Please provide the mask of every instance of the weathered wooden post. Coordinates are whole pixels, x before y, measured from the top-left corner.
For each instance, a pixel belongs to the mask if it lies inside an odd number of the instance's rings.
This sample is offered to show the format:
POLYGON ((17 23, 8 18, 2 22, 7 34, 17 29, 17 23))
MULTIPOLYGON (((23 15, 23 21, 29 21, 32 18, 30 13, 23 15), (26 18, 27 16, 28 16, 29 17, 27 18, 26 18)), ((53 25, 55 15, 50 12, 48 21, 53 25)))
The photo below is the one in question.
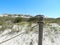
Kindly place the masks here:
POLYGON ((39 30, 38 41, 38 45, 42 45, 42 41, 43 35, 43 15, 39 15, 38 17, 39 21, 38 22, 39 26, 39 30))

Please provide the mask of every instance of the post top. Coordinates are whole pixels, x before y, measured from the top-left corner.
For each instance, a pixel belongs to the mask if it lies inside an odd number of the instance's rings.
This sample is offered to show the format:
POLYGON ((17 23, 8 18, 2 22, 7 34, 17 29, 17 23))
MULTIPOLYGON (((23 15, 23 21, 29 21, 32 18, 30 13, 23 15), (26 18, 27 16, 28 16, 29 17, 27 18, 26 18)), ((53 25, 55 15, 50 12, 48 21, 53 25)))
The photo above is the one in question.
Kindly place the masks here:
POLYGON ((34 17, 38 18, 38 22, 43 22, 44 15, 37 15, 34 17))
POLYGON ((39 21, 43 21, 44 16, 43 15, 39 15, 39 17, 38 15, 39 21))

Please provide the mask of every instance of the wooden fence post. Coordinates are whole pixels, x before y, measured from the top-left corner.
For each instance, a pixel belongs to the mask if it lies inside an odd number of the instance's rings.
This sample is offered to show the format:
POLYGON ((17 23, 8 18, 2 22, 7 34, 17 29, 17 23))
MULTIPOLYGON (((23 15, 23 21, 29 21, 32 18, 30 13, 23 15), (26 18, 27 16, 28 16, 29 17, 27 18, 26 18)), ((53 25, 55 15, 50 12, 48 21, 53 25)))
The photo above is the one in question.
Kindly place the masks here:
POLYGON ((38 45, 42 45, 42 41, 43 35, 43 15, 39 15, 41 16, 38 16, 39 21, 38 22, 39 26, 39 30, 38 39, 38 45))

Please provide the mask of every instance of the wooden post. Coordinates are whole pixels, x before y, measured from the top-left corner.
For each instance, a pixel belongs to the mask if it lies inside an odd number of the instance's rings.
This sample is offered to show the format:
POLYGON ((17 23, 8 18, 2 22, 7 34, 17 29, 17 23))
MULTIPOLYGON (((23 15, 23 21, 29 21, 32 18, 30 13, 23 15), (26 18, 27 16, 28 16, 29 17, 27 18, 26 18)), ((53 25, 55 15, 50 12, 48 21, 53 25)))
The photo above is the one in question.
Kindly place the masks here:
POLYGON ((39 30, 38 41, 38 45, 42 45, 42 41, 43 35, 43 15, 41 15, 38 17, 39 21, 38 22, 39 26, 39 30))

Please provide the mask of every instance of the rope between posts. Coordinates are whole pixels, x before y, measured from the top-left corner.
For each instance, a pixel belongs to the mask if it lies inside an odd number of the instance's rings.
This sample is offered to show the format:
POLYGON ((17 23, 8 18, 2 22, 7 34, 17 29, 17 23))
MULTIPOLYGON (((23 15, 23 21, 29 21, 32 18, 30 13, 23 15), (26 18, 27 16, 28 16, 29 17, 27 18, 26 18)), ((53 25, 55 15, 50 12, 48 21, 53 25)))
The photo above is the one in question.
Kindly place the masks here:
MULTIPOLYGON (((1 42, 0 43, 1 44, 6 42, 22 34, 25 33, 24 31, 23 33, 21 33, 11 38, 1 42)), ((36 26, 38 25, 36 25, 32 27, 32 29, 36 26)))
POLYGON ((4 43, 20 35, 24 33, 21 33, 11 38, 4 41, 0 42, 0 44, 4 43))

